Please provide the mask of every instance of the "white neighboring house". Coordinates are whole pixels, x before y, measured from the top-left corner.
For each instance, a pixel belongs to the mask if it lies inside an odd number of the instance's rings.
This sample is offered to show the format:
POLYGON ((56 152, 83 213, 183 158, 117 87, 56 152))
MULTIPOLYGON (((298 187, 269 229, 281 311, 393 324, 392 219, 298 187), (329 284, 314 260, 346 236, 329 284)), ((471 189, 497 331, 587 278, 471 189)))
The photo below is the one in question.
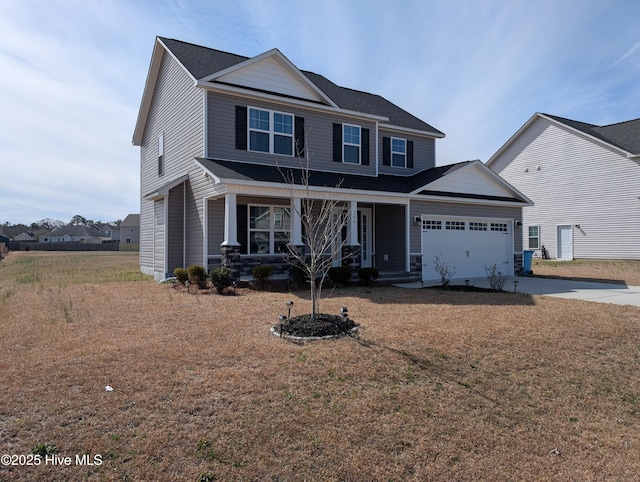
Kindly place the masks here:
POLYGON ((82 242, 88 244, 97 244, 103 242, 103 233, 89 226, 75 225, 68 225, 56 228, 52 231, 44 236, 40 237, 39 242, 43 243, 50 242, 82 242))
POLYGON ((602 126, 598 126, 537 112, 488 160, 487 165, 532 200, 536 204, 523 208, 523 249, 536 249, 536 256, 540 256, 543 245, 551 258, 569 260, 577 258, 590 259, 640 259, 640 119, 602 126))

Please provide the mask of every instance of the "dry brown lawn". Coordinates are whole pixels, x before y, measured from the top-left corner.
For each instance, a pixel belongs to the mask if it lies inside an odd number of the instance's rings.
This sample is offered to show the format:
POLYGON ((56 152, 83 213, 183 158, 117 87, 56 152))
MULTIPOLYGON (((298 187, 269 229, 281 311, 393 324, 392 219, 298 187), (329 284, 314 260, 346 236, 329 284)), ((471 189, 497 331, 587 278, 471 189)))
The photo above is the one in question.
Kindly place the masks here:
POLYGON ((268 330, 291 298, 296 315, 308 310, 308 293, 241 292, 236 296, 193 294, 154 282, 137 273, 137 255, 128 253, 63 254, 31 253, 11 256, 0 264, 0 454, 26 455, 46 444, 55 445, 55 456, 73 458, 71 466, 0 466, 0 480, 532 480, 637 480, 640 473, 640 312, 638 308, 510 293, 465 293, 380 287, 339 289, 322 302, 323 311, 336 314, 343 305, 362 327, 360 337, 296 344, 274 337, 268 330), (75 455, 101 455, 102 465, 75 465, 75 455))
POLYGON ((585 260, 561 261, 534 259, 532 263, 532 269, 535 275, 559 277, 599 281, 624 284, 636 286, 640 286, 640 261, 600 260, 585 260))

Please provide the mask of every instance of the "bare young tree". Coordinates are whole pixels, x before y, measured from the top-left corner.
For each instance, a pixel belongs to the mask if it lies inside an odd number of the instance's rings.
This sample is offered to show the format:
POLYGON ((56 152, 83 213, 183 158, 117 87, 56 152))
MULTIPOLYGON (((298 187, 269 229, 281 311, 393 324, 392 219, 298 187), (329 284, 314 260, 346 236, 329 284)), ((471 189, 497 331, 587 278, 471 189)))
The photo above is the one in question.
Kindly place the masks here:
MULTIPOLYGON (((319 312, 323 285, 330 268, 336 256, 342 261, 351 254, 343 254, 343 249, 347 242, 341 235, 342 230, 346 227, 349 220, 348 216, 344 216, 344 203, 331 198, 328 192, 314 193, 310 188, 310 157, 308 147, 304 155, 305 162, 301 166, 297 180, 295 170, 279 168, 290 192, 292 199, 300 199, 300 203, 294 202, 292 207, 296 215, 300 218, 302 230, 301 236, 304 246, 287 245, 286 261, 296 269, 301 269, 310 282, 311 312, 312 321, 319 312)), ((338 189, 341 185, 341 181, 334 187, 338 189)))

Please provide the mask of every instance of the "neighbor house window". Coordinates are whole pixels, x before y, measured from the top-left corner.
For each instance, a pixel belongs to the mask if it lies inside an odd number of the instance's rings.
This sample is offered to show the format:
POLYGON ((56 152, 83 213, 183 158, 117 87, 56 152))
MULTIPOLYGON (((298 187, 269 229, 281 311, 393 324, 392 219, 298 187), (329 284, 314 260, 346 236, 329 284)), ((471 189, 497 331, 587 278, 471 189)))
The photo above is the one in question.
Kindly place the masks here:
POLYGON ((540 229, 540 225, 533 225, 528 227, 528 239, 529 249, 540 249, 540 235, 539 237, 540 229))
POLYGON ((161 176, 164 174, 164 136, 162 133, 158 138, 158 175, 161 176))
POLYGON ((293 156, 294 131, 294 115, 254 108, 248 108, 249 124, 249 150, 253 151, 293 156))
POLYGON ((406 167, 406 140, 397 138, 391 138, 391 165, 394 167, 406 167))
POLYGON ((343 127, 343 162, 360 164, 360 146, 361 148, 360 139, 361 137, 360 126, 344 124, 343 127))
POLYGON ((279 206, 254 206, 249 206, 249 254, 274 254, 286 252, 290 237, 290 224, 291 216, 289 207, 279 206))

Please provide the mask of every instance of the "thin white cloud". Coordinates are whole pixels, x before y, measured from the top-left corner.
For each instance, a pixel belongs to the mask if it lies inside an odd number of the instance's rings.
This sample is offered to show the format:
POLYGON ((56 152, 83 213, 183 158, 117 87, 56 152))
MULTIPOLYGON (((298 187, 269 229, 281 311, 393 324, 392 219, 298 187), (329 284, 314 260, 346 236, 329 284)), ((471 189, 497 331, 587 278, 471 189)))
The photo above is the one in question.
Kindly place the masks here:
POLYGON ((611 67, 612 68, 619 64, 625 60, 629 57, 636 51, 640 48, 640 42, 638 42, 633 45, 625 54, 612 64, 611 67))

